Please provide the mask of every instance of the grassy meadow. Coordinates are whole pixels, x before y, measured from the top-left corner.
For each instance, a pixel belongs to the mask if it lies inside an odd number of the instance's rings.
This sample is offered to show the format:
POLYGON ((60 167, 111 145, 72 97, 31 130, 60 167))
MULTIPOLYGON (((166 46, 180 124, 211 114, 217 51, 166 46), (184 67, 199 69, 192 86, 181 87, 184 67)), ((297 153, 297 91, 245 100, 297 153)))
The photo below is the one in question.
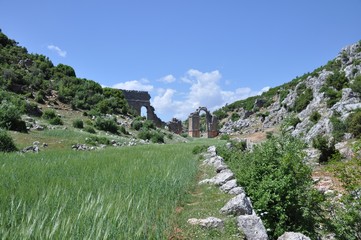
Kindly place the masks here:
POLYGON ((199 162, 196 155, 192 154, 193 147, 198 144, 204 144, 203 140, 185 144, 147 145, 119 148, 109 148, 101 151, 85 152, 78 152, 60 149, 43 151, 37 154, 22 154, 16 153, 0 155, 0 238, 5 239, 165 239, 172 234, 172 221, 176 208, 187 196, 187 192, 195 182, 199 162))

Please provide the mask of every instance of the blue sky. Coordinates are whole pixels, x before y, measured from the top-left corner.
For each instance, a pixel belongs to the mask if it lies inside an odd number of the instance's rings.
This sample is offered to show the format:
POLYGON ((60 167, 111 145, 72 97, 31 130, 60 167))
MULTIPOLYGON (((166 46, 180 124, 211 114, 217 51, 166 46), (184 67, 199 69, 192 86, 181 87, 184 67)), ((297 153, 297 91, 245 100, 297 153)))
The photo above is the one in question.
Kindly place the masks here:
POLYGON ((269 87, 277 86, 327 63, 345 46, 361 40, 361 0, 306 0, 300 1, 278 0, 271 1, 263 0, 246 1, 242 0, 152 0, 105 0, 101 1, 89 0, 64 0, 60 1, 46 0, 14 0, 8 1, 0 0, 0 27, 5 34, 16 40, 30 52, 47 55, 55 64, 62 63, 72 66, 79 77, 93 80, 105 86, 148 91, 152 97, 151 102, 160 118, 166 122, 173 117, 184 119, 200 105, 214 110, 226 104, 261 92, 269 87))

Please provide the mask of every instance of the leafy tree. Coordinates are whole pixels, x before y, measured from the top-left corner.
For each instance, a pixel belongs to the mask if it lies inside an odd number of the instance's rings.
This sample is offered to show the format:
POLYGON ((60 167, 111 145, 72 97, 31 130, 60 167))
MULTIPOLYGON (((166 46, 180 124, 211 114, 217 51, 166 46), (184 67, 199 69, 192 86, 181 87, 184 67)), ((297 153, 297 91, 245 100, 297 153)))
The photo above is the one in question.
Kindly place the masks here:
POLYGON ((357 138, 359 138, 361 135, 361 110, 357 110, 356 112, 352 113, 347 117, 346 121, 347 131, 351 133, 357 138))

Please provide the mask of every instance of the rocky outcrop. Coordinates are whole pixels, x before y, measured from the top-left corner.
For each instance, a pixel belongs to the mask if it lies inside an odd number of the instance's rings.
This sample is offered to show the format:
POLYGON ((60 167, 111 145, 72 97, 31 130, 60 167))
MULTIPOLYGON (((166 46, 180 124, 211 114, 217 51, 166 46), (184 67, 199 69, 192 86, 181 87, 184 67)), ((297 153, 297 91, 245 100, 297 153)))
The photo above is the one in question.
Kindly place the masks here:
MULTIPOLYGON (((324 66, 305 76, 294 80, 292 84, 281 86, 271 100, 271 104, 266 104, 261 95, 254 103, 254 107, 252 111, 248 111, 242 108, 233 110, 241 117, 236 121, 228 120, 224 122, 223 126, 220 130, 220 134, 231 134, 235 133, 250 134, 279 126, 284 120, 292 115, 301 121, 288 129, 293 135, 301 138, 311 145, 313 138, 318 135, 322 135, 328 138, 331 142, 333 138, 332 132, 334 128, 331 119, 332 116, 337 116, 342 122, 354 111, 361 108, 361 100, 359 95, 346 86, 350 86, 356 77, 361 75, 361 42, 345 47, 335 59, 324 66), (303 110, 299 112, 295 112, 293 108, 300 95, 304 92, 303 88, 312 90, 313 98, 303 110), (347 78, 347 84, 341 85, 345 88, 337 91, 328 80, 331 76, 339 72, 347 78), (316 112, 320 114, 320 119, 316 120, 310 117, 316 112), (329 96, 325 93, 329 89, 335 92, 329 96), (330 104, 330 99, 337 102, 330 104)), ((345 134, 344 140, 349 139, 351 134, 345 134)))

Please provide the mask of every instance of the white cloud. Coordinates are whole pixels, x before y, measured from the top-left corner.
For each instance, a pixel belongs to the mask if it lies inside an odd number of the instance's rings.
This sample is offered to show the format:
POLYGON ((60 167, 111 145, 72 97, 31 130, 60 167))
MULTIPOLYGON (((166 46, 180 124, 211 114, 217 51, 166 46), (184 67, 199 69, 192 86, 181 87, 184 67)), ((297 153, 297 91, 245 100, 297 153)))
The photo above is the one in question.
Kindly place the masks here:
POLYGON ((121 89, 127 90, 131 90, 146 91, 151 91, 155 88, 151 85, 147 84, 145 84, 149 82, 149 81, 145 79, 143 79, 139 81, 137 80, 133 80, 121 83, 116 84, 111 87, 121 89))
POLYGON ((67 52, 61 49, 57 46, 53 45, 48 45, 47 48, 52 51, 56 52, 60 57, 66 57, 67 53, 67 52))
POLYGON ((176 79, 173 75, 169 74, 170 75, 165 76, 158 80, 158 81, 166 83, 171 83, 176 81, 176 79))
POLYGON ((180 93, 172 89, 169 89, 158 91, 158 96, 155 97, 151 104, 155 107, 157 114, 169 118, 163 120, 168 120, 172 117, 175 117, 184 120, 188 117, 190 113, 194 112, 198 107, 203 106, 207 107, 211 112, 224 106, 225 104, 234 102, 251 96, 260 94, 270 88, 267 87, 258 92, 247 87, 243 88, 238 88, 233 91, 227 91, 223 90, 220 84, 220 80, 222 76, 218 70, 210 72, 202 72, 191 68, 181 79, 184 82, 190 84, 189 92, 185 93, 180 93), (178 98, 182 95, 182 99, 178 98))

